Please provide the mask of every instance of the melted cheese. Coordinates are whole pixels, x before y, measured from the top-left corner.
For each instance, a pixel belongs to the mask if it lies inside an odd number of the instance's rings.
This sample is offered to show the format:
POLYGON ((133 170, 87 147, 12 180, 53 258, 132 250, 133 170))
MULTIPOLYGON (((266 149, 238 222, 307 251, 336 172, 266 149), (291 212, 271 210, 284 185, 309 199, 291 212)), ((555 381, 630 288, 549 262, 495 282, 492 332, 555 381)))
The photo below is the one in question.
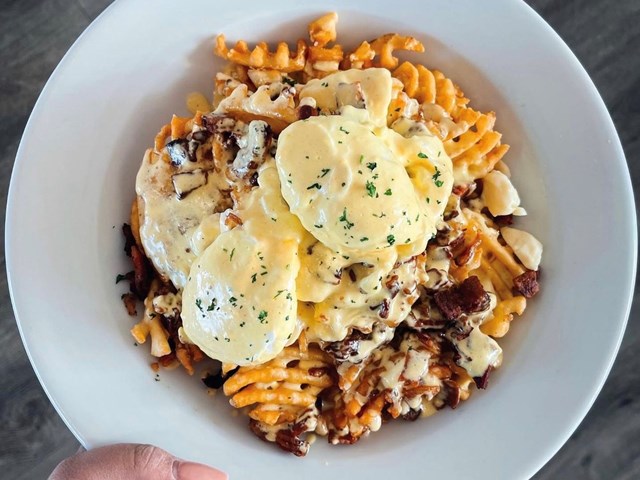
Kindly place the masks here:
POLYGON ((199 252, 213 241, 217 235, 216 231, 199 229, 200 225, 214 212, 222 198, 220 191, 226 187, 226 179, 209 172, 205 177, 198 162, 187 162, 188 170, 178 173, 177 169, 152 151, 148 150, 145 155, 136 179, 136 193, 142 201, 142 221, 140 227, 140 236, 146 254, 160 274, 169 279, 179 290, 185 286, 191 265, 197 256, 192 243, 194 235, 198 236, 196 248, 199 252), (189 174, 193 170, 197 177, 204 177, 204 182, 181 199, 176 192, 173 177, 189 174))
POLYGON ((253 236, 242 226, 222 233, 194 263, 183 294, 182 320, 186 335, 209 356, 221 361, 242 365, 265 362, 275 357, 284 347, 295 329, 297 305, 295 283, 299 265, 297 258, 297 244, 291 241, 277 242, 263 241, 253 236))
POLYGON ((301 89, 300 94, 301 99, 310 97, 314 99, 317 107, 323 111, 335 113, 345 106, 354 106, 358 103, 362 103, 368 114, 371 124, 380 127, 386 126, 387 109, 391 100, 392 88, 391 74, 388 70, 379 68, 371 68, 364 70, 353 69, 335 73, 320 79, 312 79, 301 89))
MULTIPOLYGON (((320 116, 292 123, 279 135, 275 159, 268 158, 259 170, 258 187, 239 197, 233 211, 243 223, 229 232, 219 226, 219 217, 201 220, 190 235, 191 248, 201 254, 193 265, 184 291, 182 316, 186 335, 210 357, 240 365, 262 363, 274 357, 305 328, 308 341, 341 341, 353 326, 368 332, 381 321, 391 326, 399 324, 409 313, 418 293, 415 255, 423 252, 443 213, 453 182, 452 167, 441 142, 427 131, 401 121, 391 129, 385 123, 392 89, 389 72, 381 69, 341 72, 308 83, 299 94, 303 102, 315 103, 321 111, 340 115, 320 116), (216 238, 207 248, 207 238, 216 238)), ((411 377, 424 373, 417 358, 408 371, 411 377)))

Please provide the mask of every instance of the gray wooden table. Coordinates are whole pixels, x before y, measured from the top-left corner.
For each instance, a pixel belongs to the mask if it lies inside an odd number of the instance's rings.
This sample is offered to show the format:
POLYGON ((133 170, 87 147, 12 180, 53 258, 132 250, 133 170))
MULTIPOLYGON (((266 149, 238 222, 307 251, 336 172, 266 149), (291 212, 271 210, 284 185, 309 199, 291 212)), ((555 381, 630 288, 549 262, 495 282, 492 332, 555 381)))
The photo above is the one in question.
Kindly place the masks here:
MULTIPOLYGON (((0 0, 0 106, 0 212, 4 215, 9 178, 20 137, 31 110, 47 78, 70 45, 111 0, 0 0)), ((576 54, 594 80, 612 115, 624 146, 635 190, 640 180, 640 0, 530 0, 530 4, 551 24, 576 54)), ((610 376, 590 413, 559 453, 536 475, 535 479, 640 479, 640 327, 637 318, 640 313, 639 295, 637 290, 628 328, 619 354, 610 376)), ((44 479, 59 461, 75 452, 79 445, 53 409, 38 382, 27 359, 16 328, 6 284, 4 251, 2 247, 0 278, 0 477, 9 480, 44 479)))

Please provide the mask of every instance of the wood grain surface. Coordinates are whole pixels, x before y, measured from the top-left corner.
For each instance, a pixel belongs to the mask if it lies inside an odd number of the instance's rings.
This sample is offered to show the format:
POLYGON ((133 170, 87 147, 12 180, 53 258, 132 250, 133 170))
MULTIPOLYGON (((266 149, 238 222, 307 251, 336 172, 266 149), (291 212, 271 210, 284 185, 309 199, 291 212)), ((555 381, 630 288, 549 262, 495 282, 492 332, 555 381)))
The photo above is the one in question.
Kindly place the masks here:
MULTIPOLYGON (((46 80, 71 44, 99 13, 110 4, 111 0, 1 0, 0 17, 0 177, 0 211, 4 214, 10 176, 20 137, 32 108, 46 80)), ((640 0, 530 0, 529 4, 554 28, 573 50, 593 79, 611 113, 623 143, 635 190, 640 182, 640 0)), ((557 479, 603 479, 628 480, 640 478, 640 354, 639 296, 637 288, 629 324, 620 352, 610 375, 592 410, 571 438, 557 454, 534 478, 538 480, 557 479)), ((76 451, 79 445, 50 404, 32 370, 20 340, 13 315, 6 282, 4 251, 2 247, 0 283, 0 478, 10 480, 45 479, 58 462, 76 451)), ((4 247, 4 234, 0 239, 4 247)))

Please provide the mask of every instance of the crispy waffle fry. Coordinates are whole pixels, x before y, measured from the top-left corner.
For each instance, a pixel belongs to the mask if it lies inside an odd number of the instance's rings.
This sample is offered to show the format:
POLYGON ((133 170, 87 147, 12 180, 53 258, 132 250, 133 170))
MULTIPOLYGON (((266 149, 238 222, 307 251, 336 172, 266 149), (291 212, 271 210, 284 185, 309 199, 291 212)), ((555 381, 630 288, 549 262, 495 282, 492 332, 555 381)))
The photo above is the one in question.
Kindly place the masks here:
POLYGON ((313 46, 323 47, 330 43, 335 41, 337 36, 336 29, 336 24, 338 20, 338 15, 334 11, 315 20, 309 24, 309 36, 313 46))
POLYGON ((305 354, 296 345, 287 348, 274 359, 262 365, 242 367, 224 383, 224 393, 230 397, 230 403, 237 408, 256 405, 249 415, 255 419, 271 425, 282 422, 293 415, 291 407, 299 407, 303 409, 314 404, 319 393, 334 383, 329 372, 331 368, 327 356, 316 347, 309 348, 305 354), (274 411, 289 411, 282 417, 274 415, 274 411))
POLYGON ((380 67, 390 69, 395 69, 399 63, 399 59, 393 55, 396 50, 401 50, 417 52, 424 52, 424 47, 422 43, 413 37, 407 36, 402 36, 395 33, 389 33, 377 38, 371 42, 363 42, 352 52, 347 57, 346 68, 359 68, 380 67))
POLYGON ((277 70, 288 73, 303 70, 305 63, 305 58, 307 46, 303 39, 297 42, 297 49, 295 53, 290 51, 289 46, 283 42, 279 43, 274 53, 271 53, 267 44, 263 42, 258 43, 254 49, 250 50, 246 41, 238 41, 233 48, 230 49, 226 46, 224 34, 219 34, 216 39, 215 54, 231 62, 255 69, 270 69, 277 70))
MULTIPOLYGON (((250 428, 257 436, 301 457, 308 452, 311 432, 328 436, 331 443, 350 444, 381 428, 382 422, 398 418, 413 420, 468 399, 474 386, 485 389, 491 370, 500 366, 503 352, 493 338, 505 336, 515 315, 523 315, 529 298, 538 291, 537 272, 527 270, 502 238, 499 227, 511 222, 511 217, 490 208, 490 177, 477 183, 494 169, 509 174, 503 157, 509 148, 495 129, 496 113, 474 110, 461 88, 441 71, 398 59, 398 51, 424 52, 424 45, 414 37, 391 33, 361 43, 347 54, 337 39, 338 14, 329 13, 308 24, 309 41, 299 40, 294 51, 284 42, 271 51, 264 41, 252 47, 243 39, 228 47, 223 34, 216 37, 215 54, 229 62, 215 78, 212 103, 202 95, 191 95, 188 105, 193 117, 174 116, 155 137, 152 159, 180 165, 183 159, 207 163, 207 176, 222 174, 225 195, 211 228, 234 229, 252 224, 236 206, 250 206, 245 197, 254 187, 263 187, 257 174, 260 166, 275 157, 280 132, 294 122, 319 115, 356 114, 350 109, 323 109, 315 96, 299 97, 305 83, 344 69, 388 68, 392 77, 386 125, 405 137, 433 132, 440 140, 454 167, 454 186, 437 232, 420 255, 397 261, 417 265, 412 291, 398 283, 384 284, 391 295, 413 295, 408 317, 397 318, 387 299, 377 308, 386 312, 384 328, 352 326, 340 340, 322 342, 303 326, 293 334, 296 341, 267 363, 249 366, 222 363, 223 390, 232 406, 248 415, 250 428), (249 141, 252 120, 268 122, 270 129, 260 123, 264 139, 261 156, 246 154, 261 144, 249 141)), ((131 233, 125 231, 135 269, 124 277, 132 278, 131 309, 137 299, 144 299, 144 316, 130 331, 139 344, 150 340, 155 367, 171 368, 181 364, 190 375, 205 354, 189 341, 181 325, 182 291, 161 278, 155 270, 146 275, 139 228, 145 204, 138 198, 131 207, 131 233)), ((334 87, 329 81, 318 82, 338 105, 365 111, 374 99, 361 83, 344 80, 334 87)), ((359 272, 349 265, 332 277, 340 282, 344 272, 355 283, 359 272)), ((424 177, 430 186, 439 177, 424 177)), ((497 199, 508 197, 498 188, 497 199)), ((196 166, 186 162, 186 171, 196 166)))
POLYGON ((421 65, 414 65, 409 62, 405 62, 393 71, 393 75, 403 83, 406 94, 420 102, 425 119, 433 132, 442 137, 447 152, 454 162, 454 168, 461 173, 456 177, 470 181, 484 176, 495 167, 510 147, 500 143, 501 134, 493 130, 495 123, 495 114, 491 112, 484 114, 467 107, 469 101, 458 86, 438 70, 432 71, 421 65))

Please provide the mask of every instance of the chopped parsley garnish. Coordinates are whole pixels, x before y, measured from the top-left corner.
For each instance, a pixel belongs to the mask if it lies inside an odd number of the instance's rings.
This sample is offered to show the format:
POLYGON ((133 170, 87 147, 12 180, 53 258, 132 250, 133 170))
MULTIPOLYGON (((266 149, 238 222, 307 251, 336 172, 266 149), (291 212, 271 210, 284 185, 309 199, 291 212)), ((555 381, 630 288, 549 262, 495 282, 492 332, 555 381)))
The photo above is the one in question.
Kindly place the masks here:
POLYGON ((268 312, 264 310, 261 310, 258 315, 258 320, 263 324, 268 322, 266 319, 268 315, 268 312))
POLYGON ((203 312, 202 305, 202 300, 198 298, 195 301, 196 307, 202 312, 203 312))
POLYGON ((367 167, 372 171, 377 167, 377 163, 375 162, 369 162, 368 164, 367 162, 367 167))
POLYGON ((374 184, 372 182, 368 181, 366 183, 366 189, 369 197, 376 197, 376 188, 374 184))
POLYGON ((324 87, 328 87, 328 82, 324 82, 320 84, 323 86, 324 87))
MULTIPOLYGON (((285 297, 288 300, 292 300, 292 296, 290 292, 288 290, 287 293, 285 297)), ((287 321, 288 319, 288 315, 286 319, 287 321)))
POLYGON ((426 197, 426 203, 428 203, 429 205, 430 201, 430 197, 426 197))
POLYGON ((232 296, 229 298, 229 302, 235 305, 237 301, 237 298, 233 296, 232 296))
POLYGON ((393 195, 392 194, 392 190, 390 188, 388 189, 384 192, 384 195, 389 196, 393 195))
POLYGON ((253 283, 255 283, 257 278, 257 274, 255 273, 251 276, 252 282, 253 283))
POLYGON ((365 242, 365 241, 369 240, 368 237, 361 237, 360 240, 361 242, 365 242))
POLYGON ((230 255, 229 260, 231 261, 234 255, 235 251, 235 247, 234 247, 231 252, 230 255))
POLYGON ((217 304, 217 299, 214 298, 211 302, 209 306, 207 307, 207 311, 212 311, 216 308, 217 304))
POLYGON ((321 171, 322 173, 319 178, 321 178, 327 175, 327 173, 331 170, 328 168, 323 168, 321 171))
POLYGON ((362 164, 364 160, 364 155, 361 154, 359 159, 359 163, 362 164))
POLYGON ((323 225, 319 224, 314 224, 314 227, 317 228, 323 228, 323 225))
POLYGON ((347 215, 347 208, 345 207, 343 211, 343 214, 339 217, 339 221, 341 222, 345 222, 345 229, 351 229, 354 225, 355 224, 348 220, 347 215))
POLYGON ((395 243, 395 239, 394 235, 391 235, 391 234, 387 236, 387 240, 389 244, 389 245, 393 245, 395 243))
POLYGON ((307 190, 316 189, 321 189, 321 185, 319 183, 315 183, 307 187, 307 190))
POLYGON ((340 125, 339 130, 342 132, 348 135, 350 132, 345 129, 341 126, 340 125))
POLYGON ((443 186, 444 182, 442 180, 438 180, 441 175, 441 174, 436 165, 434 174, 432 177, 434 183, 438 188, 443 186))
POLYGON ((427 155, 422 152, 419 152, 417 156, 420 158, 427 159, 428 157, 427 155))
POLYGON ((276 294, 273 298, 275 299, 276 298, 284 292, 286 290, 278 290, 276 294))

